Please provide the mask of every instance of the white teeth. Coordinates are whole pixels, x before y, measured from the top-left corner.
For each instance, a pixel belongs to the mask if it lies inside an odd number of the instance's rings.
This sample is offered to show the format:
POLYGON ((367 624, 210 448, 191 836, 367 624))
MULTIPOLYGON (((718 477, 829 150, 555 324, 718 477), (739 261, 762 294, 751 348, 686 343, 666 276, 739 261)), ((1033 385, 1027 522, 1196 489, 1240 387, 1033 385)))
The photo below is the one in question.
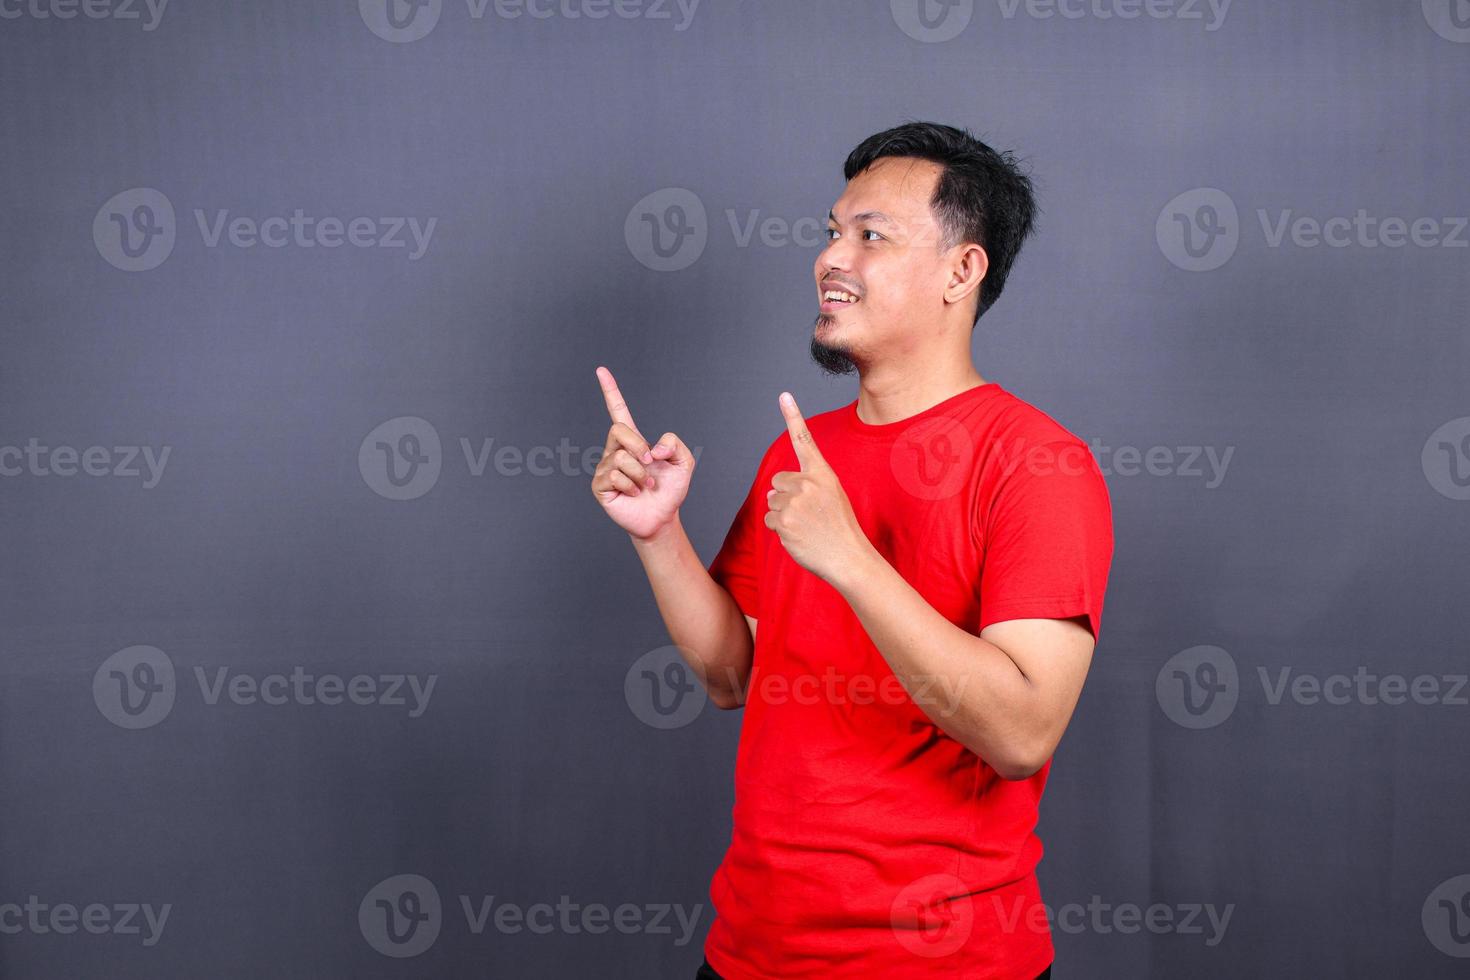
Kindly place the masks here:
POLYGON ((823 297, 824 301, 834 300, 842 302, 856 302, 856 297, 843 291, 829 290, 824 293, 823 297))

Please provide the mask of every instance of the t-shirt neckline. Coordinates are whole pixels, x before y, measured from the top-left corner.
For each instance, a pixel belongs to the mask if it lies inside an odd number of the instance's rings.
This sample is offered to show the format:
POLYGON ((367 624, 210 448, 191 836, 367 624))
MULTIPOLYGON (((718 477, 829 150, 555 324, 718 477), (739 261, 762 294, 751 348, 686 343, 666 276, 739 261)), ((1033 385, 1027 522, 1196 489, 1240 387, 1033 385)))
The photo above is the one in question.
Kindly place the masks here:
POLYGON ((850 431, 857 435, 876 438, 895 437, 908 427, 926 419, 954 409, 974 398, 982 397, 982 393, 1003 390, 999 382, 993 381, 974 386, 949 397, 934 405, 906 418, 883 424, 870 424, 862 421, 857 412, 858 400, 849 403, 844 410, 844 418, 850 431))

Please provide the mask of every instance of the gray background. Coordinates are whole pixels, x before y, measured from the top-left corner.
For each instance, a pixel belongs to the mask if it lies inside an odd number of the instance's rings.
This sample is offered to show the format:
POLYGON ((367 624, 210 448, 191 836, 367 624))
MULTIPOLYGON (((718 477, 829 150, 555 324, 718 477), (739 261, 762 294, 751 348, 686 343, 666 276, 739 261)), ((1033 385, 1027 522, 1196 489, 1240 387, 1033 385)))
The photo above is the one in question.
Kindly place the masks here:
POLYGON ((593 367, 612 367, 646 435, 672 429, 702 453, 682 518, 703 559, 712 557, 767 445, 782 429, 775 395, 792 389, 809 417, 853 400, 855 380, 823 378, 808 358, 816 245, 737 237, 729 220, 820 218, 840 193, 842 158, 866 135, 913 117, 961 125, 1027 159, 1044 212, 1000 302, 976 330, 976 365, 1098 447, 1113 498, 1117 544, 1099 652, 1042 804, 1042 887, 1050 906, 1233 906, 1223 941, 1174 928, 1123 932, 1089 914, 1054 930, 1060 977, 1464 975, 1470 854, 1465 706, 1444 702, 1466 669, 1467 396, 1467 233, 1458 245, 1271 242, 1279 216, 1434 219, 1444 240, 1469 211, 1470 2, 1234 2, 1223 18, 1060 16, 981 1, 955 37, 925 40, 901 2, 700 2, 692 17, 505 17, 445 0, 431 31, 407 42, 377 36, 372 4, 172 0, 159 19, 42 17, 7 0, 0 23, 0 445, 171 451, 161 479, 62 474, 6 456, 0 498, 0 902, 171 904, 160 941, 110 932, 0 934, 3 977, 692 976, 709 919, 707 884, 727 841, 739 714, 705 709, 687 725, 662 731, 623 689, 635 660, 668 643, 636 555, 590 496, 580 456, 536 475, 509 462, 474 475, 460 446, 601 448, 608 424, 593 367), (699 906, 698 935, 470 932, 458 899, 699 906), (194 217, 290 215, 437 219, 428 248, 210 245, 194 217), (195 677, 240 674, 437 675, 425 712, 387 705, 210 702, 195 677), (413 959, 376 952, 356 913, 377 883, 404 873, 429 878, 445 903, 439 938, 413 959), (437 481, 414 499, 392 500, 362 443, 381 424, 421 417, 440 438, 437 481), (1283 669, 1320 680, 1357 671, 1438 678, 1438 696, 1396 705, 1354 688, 1344 705, 1270 694, 1283 669), (140 645, 176 683, 172 709, 137 729, 122 728, 107 658, 140 645), (706 209, 704 250, 677 271, 658 271, 631 230, 667 218, 668 188, 688 189, 706 209), (112 215, 131 216, 138 187, 157 190, 173 207, 173 249, 150 269, 126 272, 112 215), (1224 686, 1189 714, 1180 677, 1209 678, 1180 655, 1207 658, 1224 686), (1189 473, 1182 446, 1232 452, 1223 480, 1189 473), (1224 229, 1198 272, 1184 250, 1184 227, 1224 229), (1149 473, 1112 458, 1120 447, 1171 449, 1149 473), (1204 210, 1203 188, 1223 191, 1238 217, 1204 210))

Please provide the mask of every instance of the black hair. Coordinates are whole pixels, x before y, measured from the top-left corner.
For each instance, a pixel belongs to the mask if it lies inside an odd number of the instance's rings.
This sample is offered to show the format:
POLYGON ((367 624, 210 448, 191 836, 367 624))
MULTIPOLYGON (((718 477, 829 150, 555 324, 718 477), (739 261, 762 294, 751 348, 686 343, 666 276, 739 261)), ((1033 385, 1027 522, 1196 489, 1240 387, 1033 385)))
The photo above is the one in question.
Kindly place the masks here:
POLYGON ((930 203, 942 230, 941 251, 964 242, 976 242, 986 251, 989 267, 980 286, 973 325, 1001 296, 1008 273, 1027 236, 1031 233, 1037 210, 1032 181, 1022 172, 1012 151, 999 152, 961 128, 927 122, 909 122, 868 137, 851 152, 844 165, 844 176, 848 181, 883 157, 925 158, 944 167, 930 203))

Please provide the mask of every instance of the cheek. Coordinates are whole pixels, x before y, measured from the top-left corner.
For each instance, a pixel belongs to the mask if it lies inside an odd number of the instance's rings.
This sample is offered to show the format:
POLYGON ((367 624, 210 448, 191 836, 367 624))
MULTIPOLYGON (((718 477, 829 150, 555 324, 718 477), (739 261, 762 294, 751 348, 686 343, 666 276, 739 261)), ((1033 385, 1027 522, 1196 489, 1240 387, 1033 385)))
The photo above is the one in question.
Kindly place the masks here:
POLYGON ((908 306, 912 294, 913 286, 908 280, 902 277, 875 275, 871 280, 867 280, 869 294, 865 301, 871 298, 874 309, 890 312, 908 306))
POLYGON ((916 272, 911 272, 903 276, 890 279, 885 284, 884 296, 888 306, 912 310, 932 302, 940 290, 932 278, 916 272))

